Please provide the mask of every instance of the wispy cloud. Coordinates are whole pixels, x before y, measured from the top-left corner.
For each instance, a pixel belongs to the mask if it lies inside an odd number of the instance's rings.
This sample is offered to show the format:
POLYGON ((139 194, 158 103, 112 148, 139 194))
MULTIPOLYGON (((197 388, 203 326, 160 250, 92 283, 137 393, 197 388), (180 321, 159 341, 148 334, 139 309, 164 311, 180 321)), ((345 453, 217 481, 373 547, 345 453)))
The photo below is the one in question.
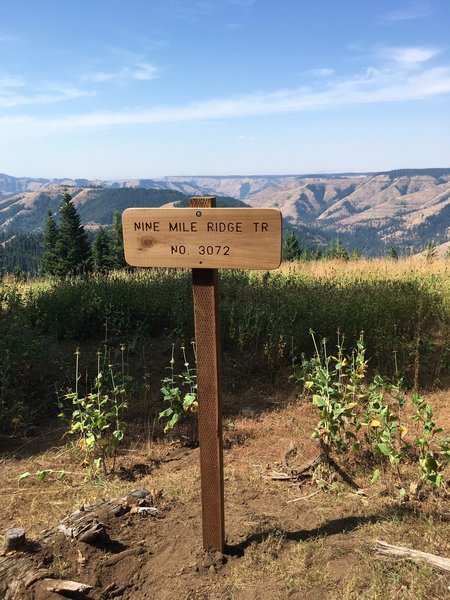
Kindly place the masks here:
POLYGON ((43 92, 27 92, 25 84, 22 80, 17 80, 17 85, 8 85, 2 85, 2 81, 0 78, 0 108, 17 108, 21 106, 42 105, 47 105, 75 99, 85 96, 92 95, 89 91, 70 86, 66 87, 62 86, 56 90, 43 92), (20 94, 16 92, 18 87, 22 88, 20 94))
POLYGON ((316 77, 324 78, 332 76, 334 74, 334 70, 330 68, 324 67, 322 68, 318 68, 311 71, 311 74, 316 77))
POLYGON ((170 8, 170 14, 176 18, 192 20, 217 12, 230 7, 241 8, 246 8, 255 4, 257 0, 198 0, 187 2, 184 0, 167 0, 167 4, 170 8))
POLYGON ((11 88, 15 88, 24 86, 25 84, 24 80, 20 77, 7 75, 0 78, 0 95, 5 91, 11 88))
POLYGON ((429 2, 417 1, 406 4, 402 7, 388 12, 381 16, 381 21, 393 23, 402 21, 406 21, 426 17, 432 14, 432 8, 429 2))
POLYGON ((392 61, 406 68, 416 68, 427 62, 439 54, 441 50, 437 48, 414 46, 408 47, 385 47, 378 50, 383 58, 389 61, 392 61))
POLYGON ((0 77, 0 108, 10 109, 28 105, 47 105, 65 102, 83 97, 91 96, 96 94, 93 84, 99 84, 107 82, 116 83, 121 83, 132 80, 139 81, 148 81, 159 76, 160 69, 149 62, 140 61, 130 66, 125 66, 113 72, 100 71, 77 78, 76 83, 53 83, 34 85, 21 77, 7 74, 0 77))
POLYGON ((160 73, 160 69, 156 66, 150 63, 144 62, 139 62, 132 66, 124 66, 115 71, 101 71, 89 74, 82 78, 84 81, 96 83, 111 82, 119 82, 127 80, 131 80, 146 81, 154 79, 158 77, 160 73))
MULTIPOLYGON (((58 133, 124 126, 132 126, 220 119, 228 119, 335 109, 346 106, 383 103, 406 102, 428 99, 438 95, 450 94, 450 66, 429 66, 428 61, 436 54, 436 50, 423 48, 401 48, 389 48, 389 58, 381 66, 366 68, 365 72, 344 78, 331 75, 325 79, 318 79, 313 86, 303 87, 204 100, 178 105, 153 106, 146 109, 132 107, 122 111, 102 111, 80 114, 66 114, 56 117, 17 116, 0 118, 0 131, 16 131, 23 128, 27 133, 58 133), (416 68, 408 68, 412 63, 416 68)), ((49 97, 39 96, 29 99, 24 98, 22 103, 53 102, 75 96, 79 91, 75 88, 49 97)), ((2 100, 8 102, 8 94, 2 100)))

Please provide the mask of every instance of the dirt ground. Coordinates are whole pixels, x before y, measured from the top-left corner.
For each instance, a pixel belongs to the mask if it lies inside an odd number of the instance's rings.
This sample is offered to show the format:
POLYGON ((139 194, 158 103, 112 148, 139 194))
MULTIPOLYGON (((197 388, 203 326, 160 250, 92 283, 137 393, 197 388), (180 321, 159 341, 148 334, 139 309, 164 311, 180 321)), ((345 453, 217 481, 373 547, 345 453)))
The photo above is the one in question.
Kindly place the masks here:
MULTIPOLYGON (((24 527, 30 544, 26 551, 0 555, 0 561, 13 557, 18 562, 25 554, 36 570, 47 568, 55 579, 72 580, 93 586, 91 591, 77 597, 96 599, 121 598, 128 600, 235 600, 383 598, 437 599, 450 597, 450 575, 427 566, 377 556, 373 547, 377 539, 450 558, 450 506, 445 496, 424 495, 420 500, 407 495, 401 502, 388 472, 372 487, 368 477, 355 467, 352 473, 360 489, 352 489, 336 476, 332 477, 316 468, 315 477, 303 481, 274 479, 276 473, 286 472, 286 457, 297 466, 317 456, 317 444, 310 438, 316 417, 310 404, 298 400, 294 389, 271 386, 251 388, 237 401, 230 390, 225 393, 224 445, 226 553, 207 554, 202 550, 199 451, 166 439, 153 440, 137 421, 130 429, 128 446, 120 453, 117 474, 95 481, 87 479, 71 446, 61 439, 61 423, 50 425, 33 439, 2 438, 0 461, 1 498, 0 533, 12 527, 24 527), (44 533, 73 511, 97 503, 98 515, 107 527, 107 538, 100 543, 92 544, 71 540, 60 533, 49 537, 44 533), (148 503, 159 510, 154 516, 128 510, 115 516, 102 510, 101 499, 122 501, 134 490, 146 490, 148 503), (54 469, 42 482, 32 474, 44 469, 54 469), (59 482, 57 470, 65 470, 66 478, 59 482), (26 471, 33 475, 19 479, 26 471)), ((449 390, 428 394, 442 425, 450 427, 449 390)), ((46 600, 63 597, 49 590, 48 582, 40 578, 16 598, 46 600)))

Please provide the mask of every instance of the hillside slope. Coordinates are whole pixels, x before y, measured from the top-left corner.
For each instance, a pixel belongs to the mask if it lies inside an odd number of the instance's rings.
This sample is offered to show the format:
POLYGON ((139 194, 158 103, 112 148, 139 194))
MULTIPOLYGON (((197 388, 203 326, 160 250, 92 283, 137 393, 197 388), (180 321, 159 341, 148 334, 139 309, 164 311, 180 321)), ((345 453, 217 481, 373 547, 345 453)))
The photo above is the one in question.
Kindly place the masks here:
POLYGON ((344 174, 291 176, 167 177, 159 179, 140 179, 116 181, 58 180, 15 178, 0 174, 0 231, 11 230, 30 231, 41 228, 47 208, 55 210, 63 186, 69 187, 84 223, 110 224, 114 208, 120 211, 129 206, 161 206, 167 203, 185 201, 187 196, 199 194, 212 194, 235 199, 237 206, 240 200, 253 207, 274 207, 280 209, 287 224, 300 231, 307 240, 325 240, 340 235, 350 247, 358 247, 369 253, 381 253, 392 244, 405 251, 418 251, 431 240, 441 246, 450 241, 450 169, 425 169, 420 170, 401 170, 375 174, 344 174))

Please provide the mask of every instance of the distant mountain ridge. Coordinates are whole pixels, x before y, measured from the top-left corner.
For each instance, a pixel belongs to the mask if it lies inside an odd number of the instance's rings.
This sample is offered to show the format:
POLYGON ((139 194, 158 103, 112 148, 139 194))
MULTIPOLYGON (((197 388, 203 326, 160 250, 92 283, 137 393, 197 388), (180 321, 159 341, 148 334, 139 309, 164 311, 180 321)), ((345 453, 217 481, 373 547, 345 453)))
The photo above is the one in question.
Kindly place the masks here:
POLYGON ((159 206, 175 202, 185 202, 188 195, 211 194, 228 198, 228 203, 239 205, 239 201, 253 207, 275 207, 282 211, 286 223, 299 230, 302 237, 323 241, 339 234, 350 247, 358 247, 370 253, 379 253, 391 245, 403 249, 416 250, 431 240, 444 247, 450 242, 450 168, 431 169, 406 169, 377 173, 349 173, 318 175, 217 176, 167 177, 156 179, 134 179, 115 181, 76 179, 49 179, 18 178, 0 174, 0 231, 30 231, 41 229, 47 208, 56 209, 62 188, 69 187, 84 223, 90 223, 92 227, 110 224, 114 208, 122 210, 128 206, 159 206))

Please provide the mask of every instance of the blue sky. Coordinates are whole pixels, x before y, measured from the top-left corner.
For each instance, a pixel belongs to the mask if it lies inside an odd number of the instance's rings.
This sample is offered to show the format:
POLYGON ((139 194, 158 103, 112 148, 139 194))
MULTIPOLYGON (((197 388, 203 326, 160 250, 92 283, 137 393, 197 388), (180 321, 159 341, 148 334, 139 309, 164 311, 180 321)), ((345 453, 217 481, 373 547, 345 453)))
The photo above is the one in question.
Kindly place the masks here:
POLYGON ((82 0, 0 0, 0 172, 18 176, 110 178, 159 177, 166 175, 240 175, 314 173, 450 166, 450 2, 446 0, 82 0))

